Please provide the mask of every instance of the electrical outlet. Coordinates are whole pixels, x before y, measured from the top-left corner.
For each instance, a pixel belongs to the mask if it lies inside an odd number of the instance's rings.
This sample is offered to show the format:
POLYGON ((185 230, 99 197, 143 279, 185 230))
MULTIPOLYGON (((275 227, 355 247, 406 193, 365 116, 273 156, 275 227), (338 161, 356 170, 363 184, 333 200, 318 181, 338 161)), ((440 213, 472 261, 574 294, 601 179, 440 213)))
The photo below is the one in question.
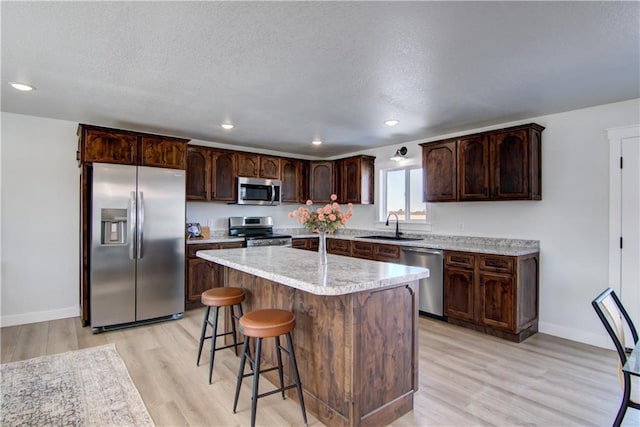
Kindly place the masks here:
POLYGON ((463 222, 460 222, 458 225, 458 230, 460 231, 464 231, 464 228, 465 226, 463 222))

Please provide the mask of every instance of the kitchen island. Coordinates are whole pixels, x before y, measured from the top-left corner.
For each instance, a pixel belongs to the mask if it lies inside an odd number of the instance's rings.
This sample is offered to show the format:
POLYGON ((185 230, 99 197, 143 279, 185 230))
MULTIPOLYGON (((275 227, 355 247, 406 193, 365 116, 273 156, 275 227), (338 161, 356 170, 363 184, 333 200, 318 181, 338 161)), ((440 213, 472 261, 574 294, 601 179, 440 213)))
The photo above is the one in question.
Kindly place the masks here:
MULTIPOLYGON (((224 266, 224 286, 243 287, 246 291, 245 312, 267 308, 278 308, 292 311, 297 316, 293 339, 307 409, 326 425, 339 426, 384 425, 413 409, 413 395, 418 389, 418 280, 429 276, 428 269, 331 255, 326 266, 319 266, 317 253, 273 246, 196 252, 196 256, 224 266)), ((265 340, 263 354, 265 368, 276 364, 273 340, 265 340)), ((278 383, 276 371, 264 375, 274 384, 278 383)), ((285 362, 285 376, 291 381, 289 365, 285 362)))

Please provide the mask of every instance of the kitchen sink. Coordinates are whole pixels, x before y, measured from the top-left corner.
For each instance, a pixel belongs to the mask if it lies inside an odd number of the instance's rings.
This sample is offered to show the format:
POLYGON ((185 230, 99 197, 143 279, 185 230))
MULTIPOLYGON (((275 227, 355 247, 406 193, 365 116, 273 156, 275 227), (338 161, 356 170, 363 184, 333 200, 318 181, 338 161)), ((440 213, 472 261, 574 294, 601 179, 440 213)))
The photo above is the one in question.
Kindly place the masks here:
POLYGON ((385 235, 371 235, 367 236, 357 236, 358 238, 369 239, 391 240, 394 241, 412 241, 423 240, 422 238, 400 237, 391 236, 385 235))

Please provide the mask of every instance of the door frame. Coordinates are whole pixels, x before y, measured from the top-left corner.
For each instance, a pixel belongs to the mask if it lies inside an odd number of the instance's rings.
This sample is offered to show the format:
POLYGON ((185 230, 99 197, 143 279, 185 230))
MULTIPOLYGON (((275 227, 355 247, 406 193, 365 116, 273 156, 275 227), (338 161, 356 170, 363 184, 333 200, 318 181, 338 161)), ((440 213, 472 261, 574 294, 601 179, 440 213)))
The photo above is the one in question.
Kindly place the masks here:
POLYGON ((609 180, 609 286, 612 288, 620 295, 621 287, 621 261, 620 238, 622 236, 621 205, 621 179, 622 175, 620 165, 622 143, 623 139, 640 137, 640 125, 632 125, 607 129, 610 153, 609 158, 610 179, 609 180))

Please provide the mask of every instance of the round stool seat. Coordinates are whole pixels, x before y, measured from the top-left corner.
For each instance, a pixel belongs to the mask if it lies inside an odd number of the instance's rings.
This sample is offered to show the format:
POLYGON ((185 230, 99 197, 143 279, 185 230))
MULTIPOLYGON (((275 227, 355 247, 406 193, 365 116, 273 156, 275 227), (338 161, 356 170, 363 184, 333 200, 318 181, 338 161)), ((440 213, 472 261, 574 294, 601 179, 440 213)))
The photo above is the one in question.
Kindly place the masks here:
POLYGON ((208 306, 220 307, 238 304, 245 300, 245 293, 243 289, 230 287, 220 287, 218 288, 213 288, 206 291, 201 294, 201 303, 208 306))
POLYGON ((259 338, 264 338, 275 337, 289 333, 295 328, 295 318, 294 314, 286 310, 274 309, 264 309, 258 310, 248 313, 241 317, 240 322, 240 330, 244 336, 259 338))

